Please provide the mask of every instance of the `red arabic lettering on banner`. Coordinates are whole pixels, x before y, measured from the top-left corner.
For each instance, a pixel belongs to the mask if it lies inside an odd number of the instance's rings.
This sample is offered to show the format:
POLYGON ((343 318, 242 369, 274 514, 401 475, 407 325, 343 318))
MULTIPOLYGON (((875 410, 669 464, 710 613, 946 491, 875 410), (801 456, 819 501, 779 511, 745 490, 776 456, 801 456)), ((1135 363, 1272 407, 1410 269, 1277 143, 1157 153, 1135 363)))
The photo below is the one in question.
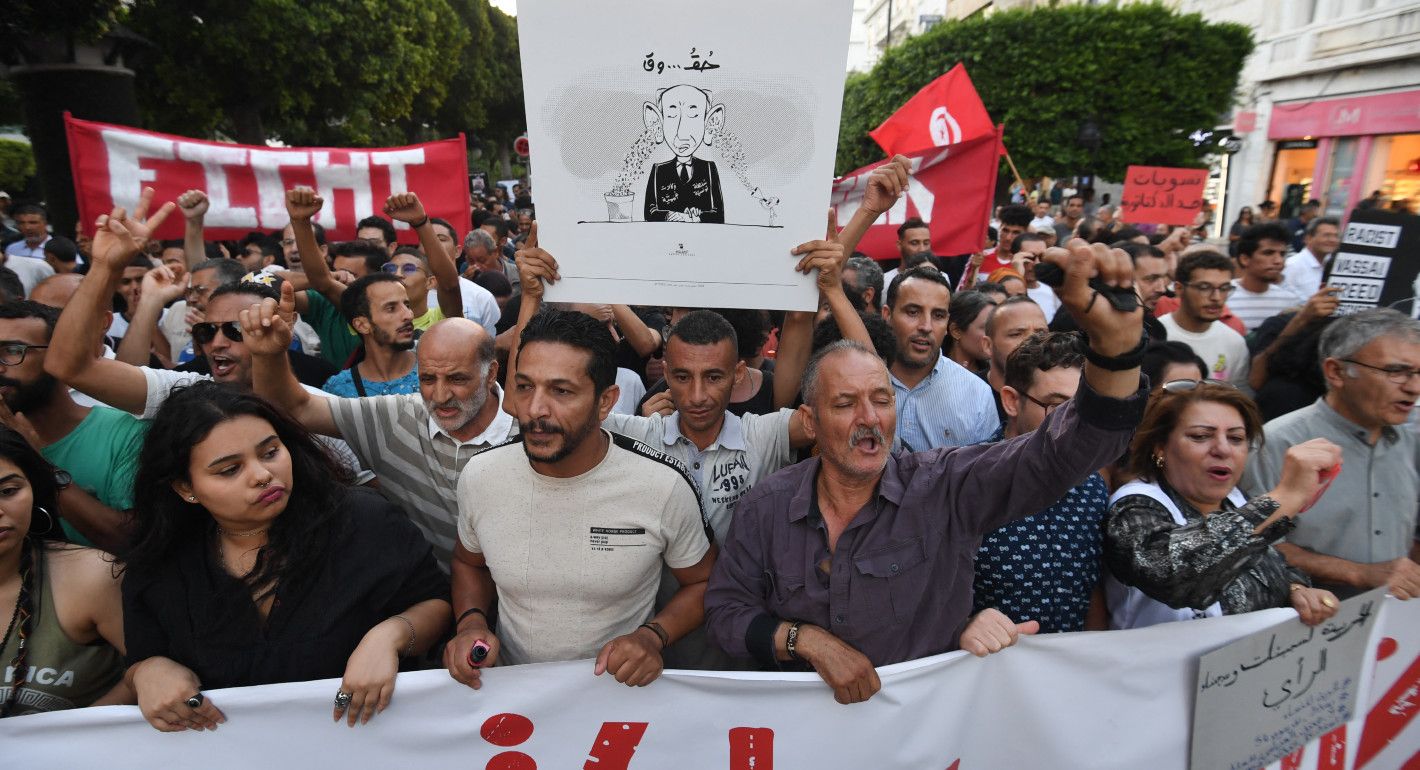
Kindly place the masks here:
MULTIPOLYGON (((898 259, 897 228, 909 218, 919 217, 931 227, 933 255, 944 256, 969 254, 983 249, 992 204, 999 160, 1000 132, 1000 131, 946 147, 934 148, 911 154, 912 172, 906 193, 864 235, 856 249, 878 260, 898 259)), ((870 175, 880 162, 854 171, 835 181, 831 201, 836 208, 839 222, 846 223, 859 206, 870 175)))
MULTIPOLYGON (((471 219, 465 137, 395 148, 303 148, 250 146, 212 142, 75 119, 66 114, 66 127, 81 222, 90 233, 97 217, 116 206, 133 207, 145 185, 155 188, 155 201, 172 201, 188 189, 205 190, 211 203, 205 219, 205 236, 212 240, 239 239, 252 230, 275 231, 287 225, 284 190, 299 185, 315 187, 327 203, 314 220, 326 229, 329 240, 353 240, 358 220, 381 211, 386 197, 397 192, 416 191, 430 216, 446 219, 463 233, 471 219)), ((173 216, 155 235, 164 239, 182 238, 182 216, 173 216)), ((417 243, 417 237, 405 222, 394 222, 400 242, 417 243)))

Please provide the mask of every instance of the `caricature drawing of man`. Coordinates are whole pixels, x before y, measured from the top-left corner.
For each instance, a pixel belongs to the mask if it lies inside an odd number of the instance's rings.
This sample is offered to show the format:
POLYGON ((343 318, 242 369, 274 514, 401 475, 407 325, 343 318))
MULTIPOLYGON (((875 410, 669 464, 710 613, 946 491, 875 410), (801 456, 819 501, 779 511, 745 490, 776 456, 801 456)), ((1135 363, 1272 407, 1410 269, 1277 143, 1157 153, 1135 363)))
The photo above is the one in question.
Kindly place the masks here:
POLYGON ((705 142, 707 125, 723 126, 724 105, 711 105, 709 93, 695 86, 679 85, 663 90, 656 101, 644 103, 644 120, 649 129, 659 122, 663 140, 675 155, 675 159, 654 165, 648 179, 645 200, 645 220, 650 221, 724 223, 723 199, 716 163, 694 156, 695 151, 705 142))

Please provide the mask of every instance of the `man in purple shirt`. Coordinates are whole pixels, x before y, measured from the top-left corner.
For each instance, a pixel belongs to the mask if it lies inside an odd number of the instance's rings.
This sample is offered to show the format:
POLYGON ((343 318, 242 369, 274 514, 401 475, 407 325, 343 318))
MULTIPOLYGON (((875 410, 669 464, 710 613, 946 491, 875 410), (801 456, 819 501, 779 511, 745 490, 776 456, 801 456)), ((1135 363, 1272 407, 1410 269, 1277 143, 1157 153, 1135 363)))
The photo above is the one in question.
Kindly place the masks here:
MULTIPOLYGON (((1143 348, 1141 310, 1121 312, 1088 286, 1094 275, 1108 285, 1132 288, 1133 270, 1127 253, 1076 240, 1066 249, 1050 248, 1043 258, 1066 269, 1061 298, 1091 341, 1078 395, 1054 411, 1037 430, 1005 442, 890 455, 896 420, 893 389, 884 363, 867 349, 847 342, 828 347, 812 360, 803 377, 805 428, 818 444, 821 456, 784 469, 757 484, 740 503, 707 589, 705 605, 710 637, 731 655, 757 660, 764 668, 805 663, 820 674, 843 704, 869 699, 880 686, 874 667, 951 651, 963 643, 961 637, 970 619, 974 557, 983 535, 1012 520, 1037 512, 1123 452, 1141 416, 1148 392, 1138 370, 1143 348)), ((986 634, 985 653, 1013 644, 1018 628, 1007 623, 986 634)))

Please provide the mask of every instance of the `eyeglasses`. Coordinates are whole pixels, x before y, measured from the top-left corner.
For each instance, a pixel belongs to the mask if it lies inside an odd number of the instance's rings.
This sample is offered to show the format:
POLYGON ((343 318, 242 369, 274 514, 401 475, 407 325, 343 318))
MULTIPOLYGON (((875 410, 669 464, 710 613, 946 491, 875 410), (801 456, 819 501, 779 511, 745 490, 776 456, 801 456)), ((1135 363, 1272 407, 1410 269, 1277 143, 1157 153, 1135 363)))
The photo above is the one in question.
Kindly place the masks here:
POLYGON ((1212 296, 1215 292, 1224 297, 1232 293, 1237 287, 1232 284, 1215 285, 1207 283, 1183 283, 1182 285, 1207 296, 1212 296))
POLYGON ((1383 367, 1368 364, 1348 358, 1342 360, 1348 363, 1356 364, 1382 373, 1390 383, 1401 385, 1407 384, 1413 377, 1420 376, 1420 369, 1414 369, 1398 365, 1394 365, 1383 367))
POLYGON ((5 343, 0 345, 0 364, 8 366, 16 366, 22 364, 27 354, 30 349, 46 349, 49 345, 31 345, 23 343, 5 343))
POLYGON ((191 297, 204 296, 212 291, 212 288, 200 285, 189 286, 185 291, 185 297, 191 297))
POLYGON ((1045 412, 1047 416, 1055 409, 1070 401, 1066 399, 1052 403, 1044 402, 1022 391, 1021 395, 1029 401, 1037 406, 1042 408, 1045 412))
POLYGON ((297 241, 293 238, 279 240, 279 244, 283 247, 287 248, 296 247, 297 241))
POLYGON ((191 329, 191 335, 194 342, 199 345, 205 345, 211 343, 215 338, 218 330, 232 342, 241 342, 243 337, 240 325, 236 322, 225 322, 221 323, 204 322, 194 324, 191 329))
POLYGON ((382 265, 382 271, 388 273, 397 275, 401 274, 408 275, 412 275, 416 273, 423 272, 423 268, 419 265, 412 263, 401 264, 390 262, 382 265))
POLYGON ((1197 388, 1204 385, 1221 387, 1232 390, 1238 390, 1236 384, 1223 380, 1195 380, 1181 379, 1167 382, 1162 386, 1162 390, 1169 393, 1181 393, 1193 391, 1197 388))

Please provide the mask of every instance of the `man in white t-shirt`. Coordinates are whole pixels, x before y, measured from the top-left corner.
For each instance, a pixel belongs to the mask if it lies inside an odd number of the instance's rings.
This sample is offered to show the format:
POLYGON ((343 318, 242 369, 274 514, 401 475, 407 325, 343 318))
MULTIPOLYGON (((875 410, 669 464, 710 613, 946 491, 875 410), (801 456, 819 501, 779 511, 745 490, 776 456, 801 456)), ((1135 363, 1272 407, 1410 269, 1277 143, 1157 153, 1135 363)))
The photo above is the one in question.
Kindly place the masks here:
POLYGON ((10 257, 32 258, 44 262, 44 246, 49 240, 47 213, 43 207, 35 204, 23 204, 12 210, 16 226, 23 238, 8 245, 3 252, 10 257))
POLYGON ((1248 332, 1252 332, 1268 318, 1306 303, 1304 299, 1281 285, 1285 260, 1287 228, 1275 222, 1248 227, 1239 237, 1237 261, 1242 274, 1232 282, 1236 289, 1226 305, 1243 323, 1248 332))
MULTIPOLYGON (((458 480, 459 536, 452 567, 456 636, 446 647, 444 661, 454 679, 476 688, 481 685, 479 666, 596 658, 594 674, 608 673, 627 685, 642 686, 660 676, 663 649, 703 623, 704 591, 715 556, 695 487, 680 463, 641 443, 601 429, 616 400, 614 343, 605 325, 582 313, 548 309, 531 318, 520 312, 521 336, 509 356, 509 391, 505 406, 520 423, 522 438, 471 457, 458 480), (659 613, 654 609, 663 566, 671 570, 681 587, 659 613), (478 641, 489 645, 486 658, 469 660, 478 641), (487 622, 496 598, 498 613, 497 636, 487 622)), ((524 296, 540 301, 541 282, 524 284, 524 296)))
POLYGON ((1219 321, 1233 289, 1231 260, 1223 254, 1209 250, 1200 250, 1183 257, 1177 266, 1175 284, 1180 303, 1178 310, 1158 318, 1166 330, 1168 340, 1186 343, 1207 364, 1211 378, 1230 382, 1243 390, 1248 390, 1249 353, 1244 336, 1219 321))
POLYGON ((1035 231, 1041 228, 1053 228, 1055 219, 1050 214, 1051 204, 1047 201, 1038 201, 1034 207, 1034 216, 1029 225, 1030 231, 1035 231))

